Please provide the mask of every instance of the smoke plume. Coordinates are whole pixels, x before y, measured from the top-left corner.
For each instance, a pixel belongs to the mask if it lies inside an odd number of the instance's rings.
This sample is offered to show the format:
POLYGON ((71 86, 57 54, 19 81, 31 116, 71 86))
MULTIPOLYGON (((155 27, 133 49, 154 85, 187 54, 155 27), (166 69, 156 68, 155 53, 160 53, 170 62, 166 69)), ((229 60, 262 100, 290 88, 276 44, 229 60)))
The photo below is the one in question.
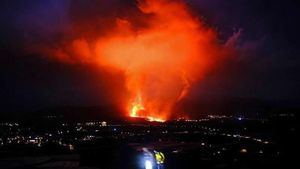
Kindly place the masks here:
POLYGON ((183 1, 159 0, 139 0, 136 5, 138 11, 132 12, 131 8, 126 17, 106 17, 110 20, 113 20, 113 24, 107 24, 106 27, 99 29, 100 34, 94 33, 96 26, 102 23, 106 24, 102 18, 79 29, 75 28, 71 40, 67 41, 59 42, 53 47, 39 47, 39 49, 45 51, 56 59, 69 63, 94 63, 99 65, 102 69, 122 71, 125 77, 126 96, 122 92, 118 97, 123 97, 124 102, 122 106, 128 115, 135 117, 143 117, 152 120, 163 121, 171 117, 175 105, 188 94, 189 88, 195 82, 201 80, 205 74, 215 66, 217 62, 223 59, 228 53, 224 46, 218 43, 216 32, 205 24, 204 22, 192 13, 183 1))

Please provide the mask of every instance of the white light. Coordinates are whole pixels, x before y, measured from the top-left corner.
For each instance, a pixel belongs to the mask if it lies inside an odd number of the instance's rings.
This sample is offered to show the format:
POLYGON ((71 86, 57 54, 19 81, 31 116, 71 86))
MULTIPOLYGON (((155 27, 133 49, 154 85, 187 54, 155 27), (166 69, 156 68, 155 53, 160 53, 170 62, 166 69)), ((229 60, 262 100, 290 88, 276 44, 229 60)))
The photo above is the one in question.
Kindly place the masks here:
POLYGON ((153 169, 152 162, 150 160, 146 160, 145 163, 145 169, 153 169))

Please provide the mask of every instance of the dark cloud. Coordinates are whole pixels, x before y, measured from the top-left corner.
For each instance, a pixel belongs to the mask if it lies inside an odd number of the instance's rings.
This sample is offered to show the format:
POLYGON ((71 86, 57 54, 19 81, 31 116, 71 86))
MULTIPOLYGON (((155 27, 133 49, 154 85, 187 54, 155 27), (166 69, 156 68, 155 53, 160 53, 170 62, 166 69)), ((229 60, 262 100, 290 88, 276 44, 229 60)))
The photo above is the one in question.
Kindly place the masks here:
POLYGON ((196 11, 205 15, 208 23, 214 25, 224 39, 232 36, 232 32, 241 29, 242 31, 238 38, 237 50, 239 54, 221 68, 207 78, 199 87, 200 93, 204 93, 229 96, 242 97, 250 97, 270 99, 283 99, 300 100, 299 95, 300 91, 295 87, 299 85, 300 70, 299 69, 299 40, 298 32, 300 25, 298 21, 300 17, 298 10, 299 2, 294 0, 283 1, 253 0, 234 0, 229 2, 220 0, 203 1, 190 0, 189 2, 196 11))

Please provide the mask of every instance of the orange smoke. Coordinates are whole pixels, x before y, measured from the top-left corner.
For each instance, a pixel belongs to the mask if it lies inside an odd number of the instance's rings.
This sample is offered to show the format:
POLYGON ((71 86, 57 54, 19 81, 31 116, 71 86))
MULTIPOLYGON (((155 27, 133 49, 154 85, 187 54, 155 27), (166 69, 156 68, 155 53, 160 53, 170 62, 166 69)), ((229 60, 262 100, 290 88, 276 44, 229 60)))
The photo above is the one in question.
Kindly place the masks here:
POLYGON ((164 121, 170 118, 171 114, 176 103, 186 96, 190 87, 195 81, 200 79, 204 74, 214 66, 216 61, 220 59, 224 54, 223 46, 218 44, 216 34, 213 30, 209 28, 198 18, 193 15, 182 1, 166 0, 138 0, 138 8, 143 14, 147 16, 143 26, 138 25, 129 19, 116 19, 116 26, 110 29, 105 36, 99 37, 95 40, 79 38, 68 45, 67 49, 56 49, 55 54, 60 60, 74 60, 82 62, 90 62, 97 63, 108 69, 123 71, 126 78, 126 85, 129 95, 123 99, 127 100, 126 109, 129 116, 136 117, 143 117, 153 121, 164 121), (73 55, 72 59, 67 56, 73 55))
POLYGON ((97 60, 102 64, 116 69, 120 69, 124 71, 126 75, 126 82, 130 95, 128 99, 127 109, 131 116, 136 117, 143 117, 154 120, 157 119, 161 121, 168 119, 171 115, 172 109, 176 103, 185 96, 191 83, 199 78, 211 67, 213 62, 221 53, 220 46, 217 45, 215 33, 209 29, 197 18, 193 17, 186 6, 182 3, 165 0, 147 0, 145 1, 139 1, 139 9, 146 14, 151 14, 150 18, 147 22, 147 27, 136 30, 134 26, 128 20, 117 20, 117 27, 113 29, 108 36, 100 38, 96 45, 96 50, 97 60))

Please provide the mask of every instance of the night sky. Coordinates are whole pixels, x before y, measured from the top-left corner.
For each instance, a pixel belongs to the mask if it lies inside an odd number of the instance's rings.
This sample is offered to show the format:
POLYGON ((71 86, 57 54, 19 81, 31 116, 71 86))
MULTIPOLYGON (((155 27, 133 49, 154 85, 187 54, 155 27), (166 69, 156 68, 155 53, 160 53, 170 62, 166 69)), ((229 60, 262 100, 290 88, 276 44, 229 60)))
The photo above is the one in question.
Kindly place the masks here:
MULTIPOLYGON (((28 52, 28 47, 37 46, 58 45, 72 36, 85 35, 90 38, 95 34, 105 34, 105 29, 112 23, 114 18, 135 16, 138 21, 140 18, 135 1, 112 0, 2 0, 0 3, 0 54, 1 58, 0 77, 0 113, 15 112, 25 112, 63 106, 94 106, 110 104, 113 97, 113 91, 122 91, 122 82, 118 73, 114 73, 102 71, 94 65, 77 63, 73 64, 68 64, 49 59, 41 53, 35 52, 28 52), (111 86, 112 82, 120 83, 120 85, 111 86), (106 77, 110 77, 109 82, 106 77)), ((194 100, 240 98, 266 100, 276 102, 287 102, 299 107, 300 99, 299 34, 300 26, 299 1, 295 0, 213 0, 185 0, 195 15, 205 20, 207 24, 216 29, 219 35, 220 43, 232 38, 236 40, 235 48, 238 54, 228 59, 217 68, 207 74, 203 80, 192 87, 188 100, 194 100)))

